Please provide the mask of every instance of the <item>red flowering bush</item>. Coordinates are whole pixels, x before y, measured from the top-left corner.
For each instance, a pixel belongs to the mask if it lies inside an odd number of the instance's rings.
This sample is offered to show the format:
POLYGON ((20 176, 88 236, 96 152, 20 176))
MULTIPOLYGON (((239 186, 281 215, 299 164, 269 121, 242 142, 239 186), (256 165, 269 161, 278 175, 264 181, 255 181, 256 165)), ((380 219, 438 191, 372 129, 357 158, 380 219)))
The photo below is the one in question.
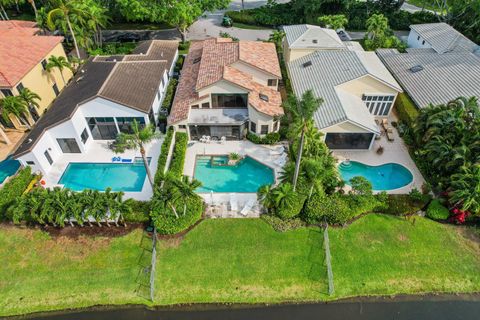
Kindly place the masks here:
POLYGON ((455 208, 451 210, 452 215, 449 219, 449 221, 450 223, 461 224, 465 223, 466 218, 470 215, 470 214, 471 213, 466 210, 462 210, 458 208, 455 208))

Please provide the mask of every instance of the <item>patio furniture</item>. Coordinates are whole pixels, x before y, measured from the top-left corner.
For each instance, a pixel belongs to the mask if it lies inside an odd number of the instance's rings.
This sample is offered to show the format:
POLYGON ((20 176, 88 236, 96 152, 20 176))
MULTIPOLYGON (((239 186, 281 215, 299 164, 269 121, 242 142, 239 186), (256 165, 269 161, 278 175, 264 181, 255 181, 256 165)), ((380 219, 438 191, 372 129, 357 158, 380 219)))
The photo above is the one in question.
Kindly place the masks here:
POLYGON ((226 137, 224 136, 222 136, 220 140, 220 143, 223 144, 226 142, 226 137))
POLYGON ((393 130, 392 127, 388 127, 386 130, 386 134, 388 141, 393 142, 394 140, 393 130))
POLYGON ((287 155, 285 154, 283 154, 280 158, 274 161, 274 165, 275 164, 279 166, 283 166, 282 167, 286 164, 287 159, 287 155))
POLYGON ((285 152, 285 148, 284 146, 280 146, 280 147, 274 150, 270 150, 270 155, 281 155, 285 152))
POLYGON ((205 143, 210 143, 211 141, 211 137, 210 136, 206 136, 205 139, 205 143))
POLYGON ((240 212, 241 215, 246 216, 247 216, 249 212, 250 212, 255 204, 255 200, 253 199, 249 199, 243 208, 240 212))
POLYGON ((229 194, 230 200, 230 211, 238 212, 238 202, 236 193, 231 193, 229 194))

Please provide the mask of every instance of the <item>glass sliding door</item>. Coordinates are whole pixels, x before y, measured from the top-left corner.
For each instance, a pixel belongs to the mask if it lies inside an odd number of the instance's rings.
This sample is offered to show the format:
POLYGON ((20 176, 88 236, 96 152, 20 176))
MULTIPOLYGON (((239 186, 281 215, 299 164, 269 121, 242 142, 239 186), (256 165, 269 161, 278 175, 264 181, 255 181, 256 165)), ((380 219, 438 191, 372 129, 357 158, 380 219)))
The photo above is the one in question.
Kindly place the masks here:
POLYGON ((369 149, 371 143, 374 135, 373 133, 327 133, 325 140, 326 145, 331 149, 369 149))
POLYGON ((247 108, 247 94, 212 94, 212 107, 215 108, 247 108))
POLYGON ((120 132, 131 134, 133 132, 131 124, 135 121, 139 124, 139 129, 141 129, 146 126, 145 125, 145 119, 142 117, 116 117, 116 119, 120 132))
POLYGON ((80 149, 76 141, 76 139, 72 138, 57 138, 57 141, 63 153, 81 153, 80 149))
POLYGON ((115 139, 115 138, 118 133, 113 117, 93 117, 91 118, 86 118, 88 124, 94 140, 111 140, 115 139))
POLYGON ((209 136, 213 139, 220 140, 223 136, 228 140, 238 140, 242 139, 243 125, 239 126, 220 126, 190 125, 189 127, 191 139, 194 140, 199 140, 203 136, 209 136))

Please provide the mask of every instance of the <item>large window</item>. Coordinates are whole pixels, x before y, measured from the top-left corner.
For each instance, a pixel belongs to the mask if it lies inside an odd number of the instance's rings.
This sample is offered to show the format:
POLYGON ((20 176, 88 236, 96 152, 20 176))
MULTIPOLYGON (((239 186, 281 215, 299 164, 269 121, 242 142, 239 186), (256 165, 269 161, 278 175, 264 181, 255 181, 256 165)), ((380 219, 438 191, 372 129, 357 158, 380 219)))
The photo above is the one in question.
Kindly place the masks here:
POLYGON ((394 96, 392 95, 379 96, 375 95, 363 95, 362 99, 370 113, 377 116, 387 116, 389 113, 394 101, 394 96))
POLYGON ((228 140, 238 140, 242 138, 241 136, 243 129, 244 131, 244 126, 208 126, 194 125, 190 125, 189 127, 192 140, 199 140, 203 136, 209 136, 213 139, 221 140, 223 136, 228 140))
POLYGON ((268 134, 268 125, 261 125, 261 130, 260 134, 265 135, 263 134, 268 134))
POLYGON ((140 130, 141 129, 145 126, 145 119, 142 117, 117 117, 116 119, 120 132, 127 133, 133 133, 132 127, 131 124, 132 124, 135 119, 139 125, 140 130))
POLYGON ((45 150, 44 155, 51 166, 53 164, 53 160, 50 155, 48 151, 49 150, 45 150))
POLYGON ((56 84, 53 84, 52 88, 55 94, 55 96, 57 96, 61 93, 60 92, 56 84))
POLYGON ((247 94, 212 94, 212 107, 215 108, 247 108, 247 94))
POLYGON ((10 96, 13 96, 13 94, 11 90, 9 89, 0 89, 0 93, 1 91, 4 97, 10 96))
POLYGON ((114 140, 118 132, 113 117, 93 117, 91 118, 86 118, 88 124, 94 140, 114 140))
POLYGON ((250 131, 254 133, 256 133, 256 123, 254 122, 250 122, 250 131))
POLYGON ((63 153, 81 153, 81 152, 77 143, 75 139, 73 138, 57 138, 57 141, 63 153))
POLYGON ((86 127, 81 134, 81 139, 83 144, 85 144, 89 137, 88 131, 86 127))
POLYGON ((327 133, 325 140, 325 142, 330 149, 369 149, 374 133, 327 133))

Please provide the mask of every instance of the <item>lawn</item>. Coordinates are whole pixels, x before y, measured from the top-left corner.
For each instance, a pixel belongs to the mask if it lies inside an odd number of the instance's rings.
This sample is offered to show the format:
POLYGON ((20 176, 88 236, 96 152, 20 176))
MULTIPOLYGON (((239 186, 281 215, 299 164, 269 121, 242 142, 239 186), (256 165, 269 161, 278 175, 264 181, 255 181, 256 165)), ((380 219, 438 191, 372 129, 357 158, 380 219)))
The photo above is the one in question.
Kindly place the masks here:
MULTIPOLYGON (((477 234, 471 229, 444 225, 419 217, 415 224, 393 216, 369 215, 344 228, 329 228, 336 296, 328 297, 322 240, 323 235, 318 228, 307 228, 281 233, 276 232, 261 219, 217 219, 204 221, 182 238, 159 241, 156 279, 155 304, 226 302, 271 303, 286 301, 307 301, 332 299, 360 295, 376 295, 430 292, 480 292, 480 247, 477 234)), ((142 240, 142 232, 137 230, 119 238, 83 237, 76 239, 61 237, 52 238, 43 231, 0 226, 0 316, 31 312, 105 304, 150 303, 144 287, 137 293, 139 282, 137 276, 151 255, 141 248, 148 248, 148 239, 142 240)))
POLYGON ((267 27, 262 26, 254 25, 245 24, 237 22, 234 22, 233 24, 233 28, 234 27, 242 29, 260 30, 267 30, 272 29, 267 27))
POLYGON ((430 10, 440 12, 440 10, 438 6, 435 1, 436 0, 407 0, 406 2, 410 4, 414 5, 420 8, 424 8, 430 10))

